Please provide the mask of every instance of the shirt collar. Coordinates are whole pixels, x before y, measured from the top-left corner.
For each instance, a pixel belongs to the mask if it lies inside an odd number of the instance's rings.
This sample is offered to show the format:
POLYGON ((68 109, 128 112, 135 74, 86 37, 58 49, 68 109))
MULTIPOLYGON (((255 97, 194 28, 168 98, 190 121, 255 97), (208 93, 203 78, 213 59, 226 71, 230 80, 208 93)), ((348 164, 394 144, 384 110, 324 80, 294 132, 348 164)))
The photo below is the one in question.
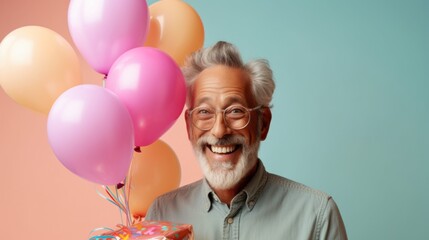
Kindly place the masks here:
MULTIPOLYGON (((261 160, 258 159, 258 163, 257 170, 254 175, 250 181, 239 194, 243 192, 247 195, 246 204, 250 211, 255 206, 264 186, 267 181, 268 175, 263 164, 261 160)), ((204 200, 204 208, 207 212, 210 211, 213 202, 216 195, 209 185, 206 179, 203 179, 202 188, 203 193, 205 197, 204 200)))
POLYGON ((247 184, 243 190, 246 194, 247 195, 246 204, 249 209, 252 210, 254 206, 255 206, 260 195, 267 181, 268 177, 268 175, 263 164, 261 160, 258 160, 258 166, 257 170, 255 174, 248 184, 247 184))
POLYGON ((214 192, 209 185, 206 179, 204 179, 206 178, 202 179, 202 190, 204 197, 204 208, 207 212, 211 209, 213 198, 214 192))

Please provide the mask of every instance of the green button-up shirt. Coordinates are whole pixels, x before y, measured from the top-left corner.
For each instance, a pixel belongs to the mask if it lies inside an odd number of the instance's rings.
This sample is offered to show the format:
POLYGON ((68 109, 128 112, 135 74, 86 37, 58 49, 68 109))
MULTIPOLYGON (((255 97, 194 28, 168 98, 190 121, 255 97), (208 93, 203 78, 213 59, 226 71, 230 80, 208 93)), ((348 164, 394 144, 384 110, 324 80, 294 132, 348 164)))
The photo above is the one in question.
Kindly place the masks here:
POLYGON ((221 202, 205 180, 195 182, 163 195, 156 199, 148 211, 146 220, 154 220, 193 224, 195 240, 208 239, 218 240, 223 239, 274 239, 305 240, 334 239, 343 240, 347 239, 346 231, 339 211, 332 197, 326 194, 285 178, 267 172, 260 160, 258 170, 247 186, 238 194, 234 198, 229 207, 221 202))

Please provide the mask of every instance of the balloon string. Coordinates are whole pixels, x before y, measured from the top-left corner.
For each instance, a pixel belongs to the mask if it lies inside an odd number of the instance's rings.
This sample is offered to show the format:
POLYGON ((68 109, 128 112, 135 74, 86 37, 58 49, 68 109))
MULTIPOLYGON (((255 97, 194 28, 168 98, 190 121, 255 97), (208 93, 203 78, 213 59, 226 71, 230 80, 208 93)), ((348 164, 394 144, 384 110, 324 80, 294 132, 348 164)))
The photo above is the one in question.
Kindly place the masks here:
MULTIPOLYGON (((122 213, 124 213, 127 218, 128 212, 123 204, 120 205, 123 206, 119 208, 119 212, 121 221, 121 224, 124 225, 124 222, 122 213)), ((115 189, 116 193, 116 197, 117 195, 120 199, 121 197, 118 192, 119 184, 118 184, 115 189)), ((116 200, 119 202, 121 202, 121 199, 116 200)), ((129 226, 128 223, 127 226, 129 226)))
MULTIPOLYGON (((131 211, 129 208, 130 198, 132 183, 132 178, 133 174, 128 174, 128 176, 129 176, 127 180, 128 182, 126 183, 124 188, 122 188, 123 191, 124 201, 127 208, 127 211, 130 213, 128 217, 128 220, 131 224, 135 222, 132 220, 131 211)), ((133 169, 133 162, 132 160, 130 165, 129 172, 130 173, 132 173, 133 169)))
POLYGON ((118 207, 120 212, 122 225, 131 226, 132 221, 131 220, 131 216, 129 206, 129 201, 126 195, 125 189, 124 186, 128 186, 127 185, 124 179, 124 183, 121 183, 116 186, 115 187, 115 191, 112 191, 111 187, 103 185, 103 189, 105 190, 105 194, 100 193, 98 189, 96 189, 97 194, 109 202, 118 207), (125 214, 126 224, 124 224, 122 215, 123 213, 125 214), (120 191, 118 190, 121 189, 120 191))
POLYGON ((123 183, 118 184, 116 188, 117 195, 119 196, 119 201, 124 204, 122 204, 123 208, 123 210, 125 213, 126 220, 127 222, 127 226, 130 226, 132 222, 131 219, 131 212, 129 206, 129 199, 128 195, 130 194, 129 190, 127 194, 126 189, 129 189, 130 186, 131 185, 127 183, 127 178, 125 178, 123 183), (121 192, 119 194, 118 191, 120 188, 121 192))
POLYGON ((120 208, 123 208, 114 200, 116 199, 109 198, 104 195, 98 191, 98 188, 96 191, 99 196, 100 196, 106 200, 120 208))
POLYGON ((110 187, 104 186, 106 191, 106 192, 109 196, 116 204, 118 206, 123 210, 125 210, 125 207, 121 201, 120 202, 119 196, 117 191, 116 189, 116 194, 115 194, 111 191, 110 187))
POLYGON ((126 191, 125 187, 122 191, 123 191, 124 197, 124 202, 127 204, 125 204, 127 212, 130 214, 126 215, 128 218, 127 217, 128 225, 129 225, 133 224, 132 219, 131 211, 129 207, 129 197, 127 197, 127 195, 125 191, 126 191))
POLYGON ((107 76, 107 74, 105 74, 102 81, 102 87, 105 88, 107 76))
MULTIPOLYGON (((121 192, 118 191, 119 187, 117 187, 115 188, 116 194, 113 194, 110 189, 111 188, 107 189, 110 191, 110 195, 114 200, 116 202, 120 205, 119 210, 120 210, 120 214, 122 217, 122 212, 125 214, 126 224, 126 226, 130 226, 131 224, 130 212, 129 205, 126 201, 125 199, 126 199, 124 188, 123 187, 119 188, 122 189, 121 192)), ((125 225, 123 222, 123 218, 121 217, 122 226, 123 225, 125 225)), ((126 184, 121 184, 122 186, 126 186, 126 184)))
MULTIPOLYGON (((131 226, 134 222, 135 218, 132 218, 131 213, 129 206, 130 200, 129 196, 131 192, 131 178, 132 174, 129 174, 129 179, 125 178, 123 182, 119 183, 115 186, 113 192, 112 187, 104 185, 100 186, 105 190, 105 194, 101 193, 98 188, 96 190, 97 194, 109 202, 118 207, 120 213, 122 226, 132 227, 131 226), (123 214, 125 215, 126 225, 124 223, 124 218, 123 214)), ((89 240, 114 239, 114 236, 109 236, 92 236, 89 240)), ((105 229, 107 230, 114 231, 107 228, 98 228, 91 231, 90 236, 93 232, 105 229)), ((129 173, 132 173, 133 167, 132 161, 129 169, 129 173)), ((138 218, 139 220, 142 218, 138 218)))

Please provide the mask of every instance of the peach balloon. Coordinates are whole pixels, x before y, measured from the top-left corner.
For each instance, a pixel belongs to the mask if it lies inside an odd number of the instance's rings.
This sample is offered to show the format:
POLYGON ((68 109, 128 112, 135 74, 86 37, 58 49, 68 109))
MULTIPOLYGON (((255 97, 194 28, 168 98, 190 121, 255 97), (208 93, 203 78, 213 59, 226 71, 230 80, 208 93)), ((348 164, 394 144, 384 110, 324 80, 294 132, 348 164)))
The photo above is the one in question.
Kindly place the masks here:
POLYGON ((82 79, 79 60, 74 50, 68 42, 61 36, 50 29, 38 26, 26 26, 17 29, 9 33, 3 40, 0 46, 0 84, 8 96, 18 103, 33 110, 47 114, 56 99, 66 90, 81 83, 82 79))
POLYGON ((159 1, 149 6, 150 16, 150 23, 149 30, 146 41, 144 45, 157 48, 169 54, 176 62, 179 66, 183 66, 184 61, 189 54, 201 48, 204 42, 204 29, 202 21, 197 12, 188 4, 180 0, 162 0, 164 1, 159 1))
POLYGON ((170 147, 170 146, 161 140, 158 140, 152 144, 145 147, 141 147, 141 152, 134 152, 134 153, 127 179, 127 188, 129 192, 129 205, 132 216, 137 219, 143 218, 146 214, 148 209, 155 198, 162 194, 177 188, 180 184, 181 173, 180 168, 180 164, 175 153, 170 147))

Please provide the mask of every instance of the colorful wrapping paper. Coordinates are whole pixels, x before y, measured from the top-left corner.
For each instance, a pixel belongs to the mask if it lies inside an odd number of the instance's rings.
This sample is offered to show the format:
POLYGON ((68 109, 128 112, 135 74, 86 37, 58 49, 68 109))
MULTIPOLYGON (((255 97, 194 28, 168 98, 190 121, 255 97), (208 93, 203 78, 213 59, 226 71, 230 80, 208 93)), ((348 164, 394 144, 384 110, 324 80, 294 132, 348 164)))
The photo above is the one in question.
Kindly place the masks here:
POLYGON ((169 222, 151 221, 142 221, 135 224, 130 227, 119 225, 119 229, 114 231, 108 232, 101 235, 99 239, 120 240, 131 240, 150 239, 154 240, 158 239, 169 240, 193 240, 193 232, 192 225, 186 224, 178 224, 169 222))

